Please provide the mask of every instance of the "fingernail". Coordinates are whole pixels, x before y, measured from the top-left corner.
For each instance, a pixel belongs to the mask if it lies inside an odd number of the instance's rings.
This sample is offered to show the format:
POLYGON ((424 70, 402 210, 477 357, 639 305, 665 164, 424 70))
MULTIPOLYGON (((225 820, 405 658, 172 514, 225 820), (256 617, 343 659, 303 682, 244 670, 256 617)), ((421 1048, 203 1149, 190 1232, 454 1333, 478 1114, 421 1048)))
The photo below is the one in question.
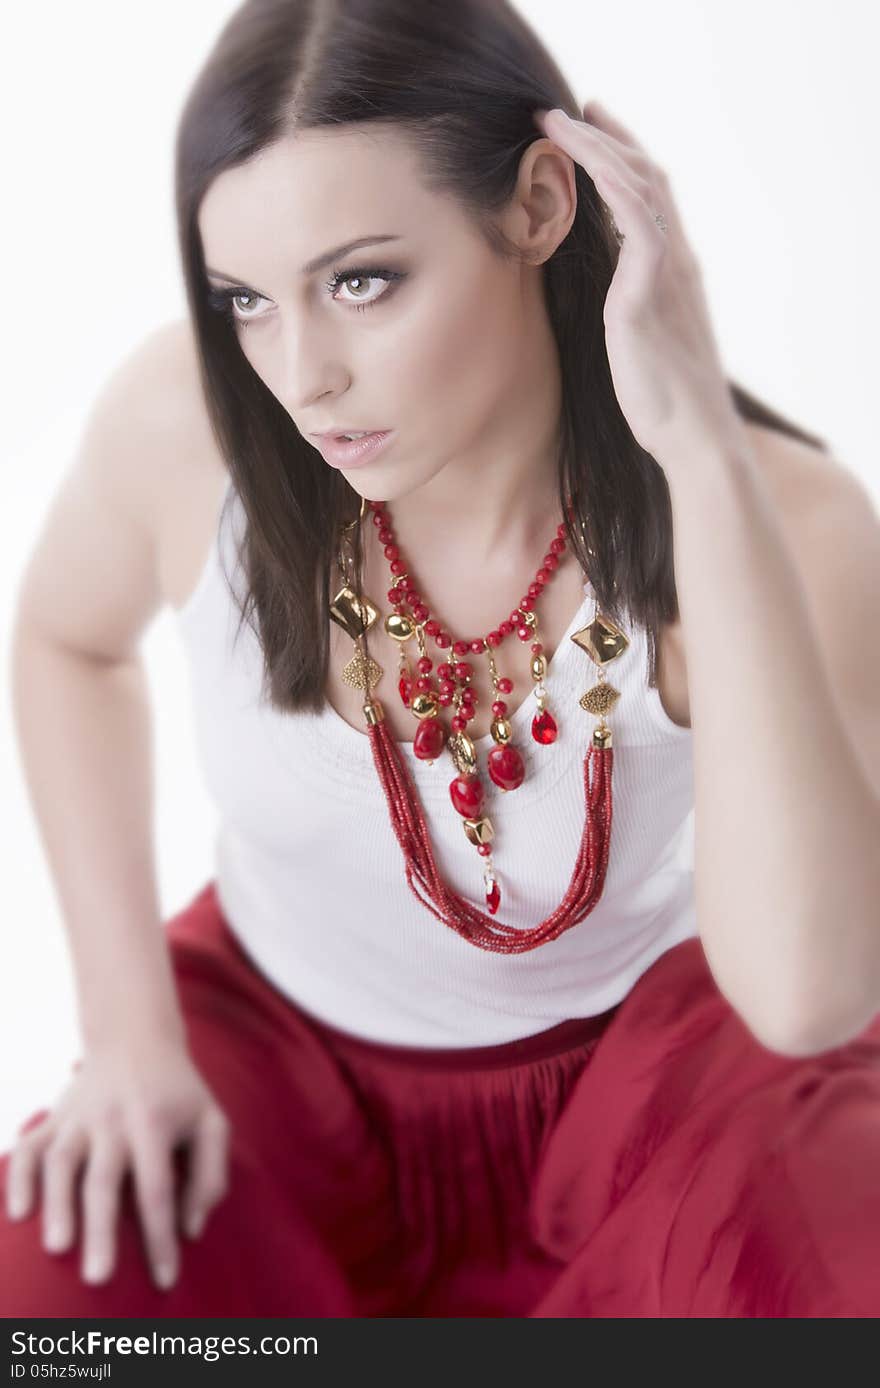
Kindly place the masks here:
POLYGON ((175 1269, 173 1263, 161 1263, 156 1270, 156 1280, 159 1286, 167 1290, 173 1283, 175 1278, 175 1269))
POLYGON ((55 1224, 49 1227, 44 1236, 44 1247, 49 1251, 58 1251, 62 1250, 66 1242, 66 1231, 63 1226, 55 1224))
POLYGON ((14 1219, 20 1218, 25 1214, 27 1206, 24 1197, 21 1193, 17 1193, 9 1197, 7 1204, 7 1214, 9 1218, 14 1219))
POLYGON ((196 1211, 190 1217, 187 1223, 187 1231, 191 1238, 196 1238, 201 1234, 205 1220, 205 1211, 196 1211))
POLYGON ((106 1273, 106 1259, 105 1255, 98 1253, 91 1253, 87 1258, 83 1274, 86 1281, 91 1282, 97 1282, 103 1280, 106 1273))

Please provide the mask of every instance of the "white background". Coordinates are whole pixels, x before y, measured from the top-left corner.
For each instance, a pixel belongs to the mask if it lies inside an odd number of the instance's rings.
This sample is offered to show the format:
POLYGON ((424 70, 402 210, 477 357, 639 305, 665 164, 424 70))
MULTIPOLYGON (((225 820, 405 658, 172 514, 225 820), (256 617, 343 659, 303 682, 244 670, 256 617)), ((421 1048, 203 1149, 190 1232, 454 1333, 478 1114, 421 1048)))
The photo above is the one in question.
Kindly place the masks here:
MULTIPOLYGON (((66 1083, 79 1044, 72 976, 55 896, 27 796, 12 723, 9 647, 15 589, 48 502, 73 458, 86 410, 116 363, 153 328, 185 313, 172 204, 173 138, 182 101, 218 28, 236 6, 216 0, 134 6, 95 0, 4 7, 2 117, 6 210, 2 223, 3 504, 0 508, 0 626, 3 635, 0 717, 0 838, 6 901, 0 933, 0 1151, 8 1148, 18 1124, 66 1083)), ((729 373, 804 427, 823 435, 880 502, 876 436, 878 295, 876 157, 878 111, 872 7, 846 0, 834 4, 744 0, 724 7, 687 0, 631 0, 611 6, 562 0, 521 0, 518 6, 556 55, 581 102, 595 95, 625 122, 669 171, 688 234, 702 264, 719 343, 729 373)), ((164 916, 181 908, 210 876, 214 817, 195 764, 187 675, 170 608, 149 629, 143 647, 154 697, 157 875, 164 916)))

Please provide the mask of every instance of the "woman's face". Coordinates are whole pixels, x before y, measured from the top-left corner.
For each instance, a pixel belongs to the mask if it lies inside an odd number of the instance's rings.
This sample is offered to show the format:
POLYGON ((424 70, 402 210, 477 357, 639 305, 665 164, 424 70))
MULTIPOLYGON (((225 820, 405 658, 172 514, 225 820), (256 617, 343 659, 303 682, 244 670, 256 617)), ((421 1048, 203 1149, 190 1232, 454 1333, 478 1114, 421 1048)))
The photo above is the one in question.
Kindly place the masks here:
MULTIPOLYGON (((558 411, 558 395, 548 390, 553 344, 538 265, 505 260, 493 253, 452 198, 431 193, 420 183, 416 153, 398 130, 352 128, 303 132, 267 149, 246 164, 221 173, 206 193, 198 217, 211 290, 235 292, 227 303, 243 353, 304 436, 331 430, 394 430, 394 436, 374 461, 345 473, 362 496, 391 501, 426 484, 452 459, 457 465, 478 464, 486 449, 545 445, 558 411), (365 244, 309 270, 306 264, 355 239, 365 244)), ((546 259, 567 231, 565 162, 552 154, 538 162, 549 175, 537 190, 538 215, 517 202, 501 225, 536 260, 546 259)), ((532 145, 524 157, 532 166, 539 151, 532 145)))

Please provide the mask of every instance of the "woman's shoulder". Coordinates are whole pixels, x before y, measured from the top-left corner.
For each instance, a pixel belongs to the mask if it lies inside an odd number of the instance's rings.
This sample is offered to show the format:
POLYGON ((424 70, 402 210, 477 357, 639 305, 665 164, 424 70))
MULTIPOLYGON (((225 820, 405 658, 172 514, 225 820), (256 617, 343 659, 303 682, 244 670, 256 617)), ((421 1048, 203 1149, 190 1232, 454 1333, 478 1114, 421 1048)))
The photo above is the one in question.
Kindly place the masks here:
POLYGON ((155 498, 153 509, 158 578, 165 600, 176 609, 185 603, 201 573, 213 538, 219 507, 228 483, 228 470, 212 430, 202 387, 195 340, 188 318, 167 324, 157 332, 154 344, 158 358, 155 375, 147 371, 144 387, 162 413, 162 453, 157 459, 155 498))

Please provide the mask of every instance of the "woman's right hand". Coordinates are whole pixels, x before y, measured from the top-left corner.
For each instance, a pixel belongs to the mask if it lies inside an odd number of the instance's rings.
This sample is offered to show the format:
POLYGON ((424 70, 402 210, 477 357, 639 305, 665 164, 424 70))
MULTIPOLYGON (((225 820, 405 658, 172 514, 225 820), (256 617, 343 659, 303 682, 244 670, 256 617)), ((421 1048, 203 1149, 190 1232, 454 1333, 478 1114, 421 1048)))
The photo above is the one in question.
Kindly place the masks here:
POLYGON ((200 1235, 209 1210, 225 1196, 228 1186, 229 1121, 195 1067, 183 1042, 154 1039, 148 1044, 114 1046, 87 1051, 52 1111, 20 1134, 8 1157, 5 1212, 13 1220, 31 1213, 38 1169, 41 1176, 43 1245, 48 1252, 66 1251, 76 1237, 76 1176, 83 1161, 81 1226, 82 1238, 81 1276, 89 1283, 103 1282, 112 1274, 116 1256, 116 1230, 123 1178, 130 1167, 152 1276, 161 1288, 174 1284, 179 1267, 173 1150, 182 1144, 190 1149, 187 1177, 180 1207, 182 1227, 191 1238, 200 1235))

